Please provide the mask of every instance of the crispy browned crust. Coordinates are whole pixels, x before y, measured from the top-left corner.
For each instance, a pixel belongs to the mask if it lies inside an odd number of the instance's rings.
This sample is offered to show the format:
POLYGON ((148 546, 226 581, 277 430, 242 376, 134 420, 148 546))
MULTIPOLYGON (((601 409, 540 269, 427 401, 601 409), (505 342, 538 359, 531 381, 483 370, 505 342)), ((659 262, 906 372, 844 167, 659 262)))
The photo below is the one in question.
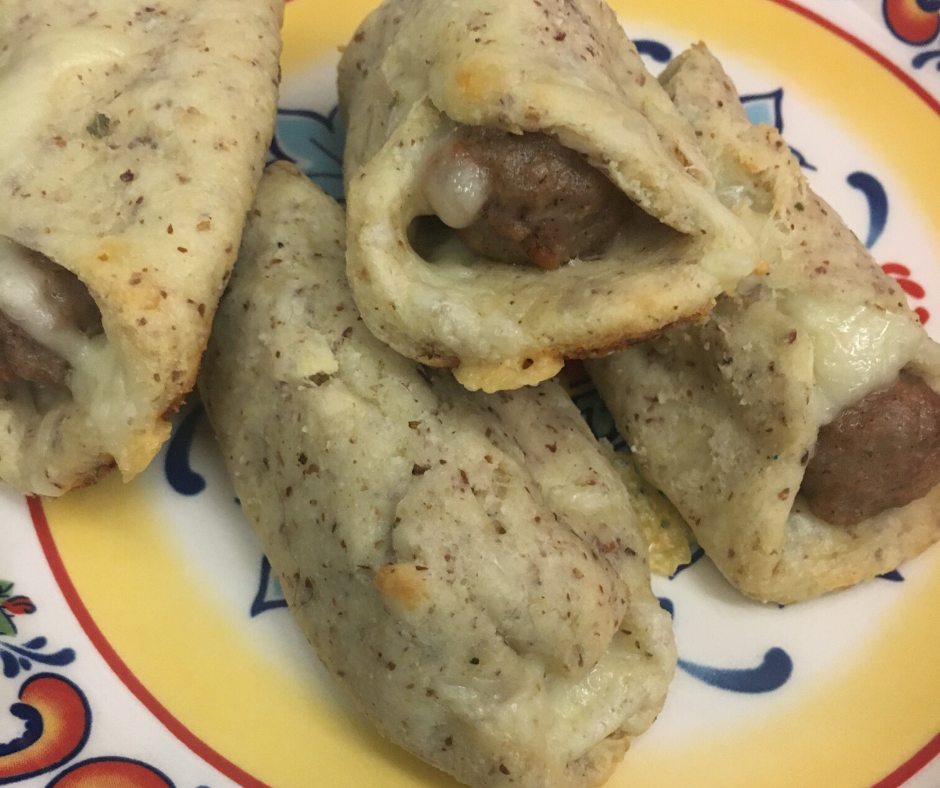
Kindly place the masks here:
POLYGON ((681 319, 673 321, 656 330, 649 331, 639 335, 631 335, 587 348, 568 349, 565 354, 565 358, 576 359, 598 358, 622 351, 626 349, 660 337, 664 333, 679 326, 701 322, 707 317, 713 305, 713 301, 695 313, 686 315, 681 319))
MULTIPOLYGON (((638 335, 617 335, 587 346, 575 343, 557 348, 558 352, 552 352, 550 356, 559 360, 597 358, 612 354, 657 338, 669 330, 683 325, 700 322, 709 315, 713 301, 707 306, 678 320, 673 321, 658 329, 645 332, 638 335)), ((434 355, 433 351, 429 353, 422 353, 417 360, 426 365, 438 368, 456 368, 462 365, 460 359, 451 354, 434 355)), ((519 364, 521 369, 525 369, 525 363, 534 357, 546 354, 540 348, 523 357, 519 364)))

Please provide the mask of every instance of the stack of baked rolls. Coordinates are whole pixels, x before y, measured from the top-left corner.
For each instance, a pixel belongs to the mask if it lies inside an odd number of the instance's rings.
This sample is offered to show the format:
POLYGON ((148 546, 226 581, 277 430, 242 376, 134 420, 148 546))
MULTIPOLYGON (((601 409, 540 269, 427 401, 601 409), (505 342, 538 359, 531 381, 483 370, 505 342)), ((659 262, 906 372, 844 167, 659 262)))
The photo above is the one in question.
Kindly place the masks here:
POLYGON ((606 352, 706 315, 716 298, 758 267, 757 245, 737 216, 721 203, 692 130, 642 63, 608 6, 598 2, 456 3, 390 0, 366 19, 344 52, 339 71, 341 106, 349 126, 345 157, 349 217, 293 168, 276 164, 266 175, 249 218, 238 263, 219 311, 199 384, 238 493, 298 621, 323 661, 364 713, 391 739, 470 785, 589 786, 602 782, 660 711, 677 660, 670 622, 651 591, 647 551, 627 489, 553 375, 567 357, 606 352))
MULTIPOLYGON (((585 358, 643 474, 668 496, 728 580, 756 599, 794 603, 890 570, 940 537, 940 354, 899 291, 830 207, 813 193, 776 130, 750 124, 727 75, 702 45, 677 58, 656 81, 602 0, 387 0, 361 24, 339 63, 339 93, 349 132, 344 163, 349 215, 289 164, 275 163, 261 180, 200 372, 199 387, 239 495, 301 628, 354 703, 390 739, 472 786, 586 787, 602 783, 661 710, 677 659, 670 620, 651 591, 647 546, 622 480, 553 376, 568 358, 585 358)), ((129 13, 121 0, 69 4, 67 15, 41 0, 26 14, 0 13, 0 114, 8 121, 0 145, 0 476, 25 490, 53 494, 92 480, 115 463, 128 478, 145 465, 169 431, 165 418, 190 386, 258 179, 275 105, 278 4, 272 0, 169 1, 129 13)))
POLYGON ((339 69, 340 104, 348 125, 345 166, 349 216, 290 165, 275 164, 263 179, 201 373, 200 387, 243 507, 259 535, 295 616, 328 669, 384 735, 470 785, 589 786, 602 782, 661 709, 676 660, 670 622, 650 590, 647 550, 629 493, 560 386, 549 379, 568 357, 585 357, 643 472, 677 507, 701 544, 736 587, 759 599, 793 603, 889 570, 937 538, 940 355, 897 289, 835 213, 812 192, 776 130, 751 126, 729 79, 703 46, 682 55, 656 81, 602 1, 388 0, 365 20, 344 52, 339 69))
POLYGON ((940 347, 929 338, 898 285, 886 275, 835 212, 810 189, 794 157, 774 128, 751 125, 728 75, 702 44, 676 58, 660 77, 670 96, 697 132, 723 200, 745 221, 758 243, 770 273, 745 280, 699 324, 671 331, 655 341, 587 365, 645 475, 677 506, 702 547, 732 584, 757 599, 790 604, 885 573, 940 539, 940 347))

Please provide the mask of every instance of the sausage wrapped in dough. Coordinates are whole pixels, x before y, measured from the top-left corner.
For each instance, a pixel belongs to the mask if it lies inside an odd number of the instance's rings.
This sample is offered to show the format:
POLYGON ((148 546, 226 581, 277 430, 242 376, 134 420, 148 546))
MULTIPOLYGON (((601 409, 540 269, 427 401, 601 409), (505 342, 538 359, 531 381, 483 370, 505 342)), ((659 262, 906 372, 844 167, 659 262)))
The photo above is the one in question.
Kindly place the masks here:
POLYGON ((283 4, 280 0, 165 0, 149 5, 116 0, 4 0, 0 5, 0 479, 23 491, 53 496, 94 480, 116 465, 127 479, 144 468, 171 432, 167 417, 193 385, 218 299, 236 255, 243 221, 262 170, 276 111, 280 21, 283 4))
POLYGON ((756 249, 741 224, 715 197, 711 176, 689 128, 651 75, 604 0, 472 0, 460 3, 431 0, 388 0, 364 21, 343 54, 339 71, 340 106, 349 127, 344 163, 349 211, 349 274, 354 296, 369 329, 399 352, 433 366, 453 367, 458 380, 470 389, 501 390, 539 382, 559 371, 565 357, 597 356, 659 333, 665 326, 703 317, 719 295, 757 267, 756 249))
POLYGON ((556 384, 490 397, 462 389, 449 374, 425 369, 391 351, 372 336, 359 318, 344 278, 344 218, 338 206, 289 165, 278 163, 264 176, 229 291, 222 301, 200 378, 200 388, 243 507, 260 538, 295 616, 326 667, 347 688, 359 709, 389 738, 472 786, 591 786, 603 781, 621 758, 631 738, 646 729, 661 708, 676 659, 670 622, 650 590, 645 544, 635 527, 629 498, 572 404, 556 384))
POLYGON ((720 194, 752 228, 771 273, 742 282, 733 298, 722 299, 702 326, 674 330, 655 342, 589 364, 590 372, 647 476, 662 489, 687 520, 702 547, 732 584, 758 599, 788 603, 816 596, 890 570, 940 539, 940 347, 930 340, 897 284, 884 273, 831 207, 812 192, 788 147, 773 128, 751 125, 731 82, 713 56, 701 44, 677 58, 662 75, 663 84, 702 139, 720 194))

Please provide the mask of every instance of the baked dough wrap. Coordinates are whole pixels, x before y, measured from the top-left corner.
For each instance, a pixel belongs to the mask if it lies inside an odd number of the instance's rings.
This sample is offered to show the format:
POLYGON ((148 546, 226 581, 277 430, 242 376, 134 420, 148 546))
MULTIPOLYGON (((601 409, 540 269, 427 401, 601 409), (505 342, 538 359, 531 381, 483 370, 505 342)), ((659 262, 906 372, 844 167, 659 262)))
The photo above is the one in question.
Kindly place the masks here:
POLYGON ((831 208, 813 192, 776 129, 751 125, 729 77, 702 44, 675 58, 660 79, 700 137, 721 194, 753 229, 770 274, 743 281, 734 297, 722 299, 702 325, 672 331, 654 342, 587 365, 589 371, 645 475, 669 497, 689 523, 699 544, 733 585, 756 599, 789 604, 850 585, 891 570, 940 538, 940 489, 934 487, 925 497, 848 525, 833 525, 813 515, 801 490, 807 465, 813 461, 821 428, 850 406, 897 380, 900 370, 910 371, 936 391, 940 386, 940 355, 896 285, 831 208))
POLYGON ((356 705, 388 738, 470 785, 589 786, 602 782, 620 760, 631 738, 649 727, 662 705, 676 660, 670 621, 651 592, 645 542, 636 529, 628 495, 571 402, 557 384, 497 396, 466 392, 445 372, 424 369, 376 340, 359 319, 345 279, 343 211, 291 165, 276 162, 262 181, 229 289, 220 306, 198 384, 241 503, 279 579, 294 616, 329 671, 348 691, 356 705))
POLYGON ((119 0, 4 0, 0 8, 0 319, 16 339, 0 349, 0 369, 13 355, 48 354, 66 374, 54 385, 0 372, 0 478, 24 492, 55 495, 92 481, 116 465, 127 480, 144 468, 171 432, 166 417, 192 387, 216 305, 237 253, 242 225, 261 174, 275 119, 282 6, 281 0, 159 0, 147 6, 119 0), (95 333, 63 328, 55 298, 42 298, 44 276, 33 267, 38 259, 43 270, 67 278, 100 317, 95 333))
POLYGON ((343 54, 339 68, 340 107, 348 128, 344 166, 348 203, 348 272, 357 304, 372 332, 404 355, 434 366, 454 367, 456 376, 467 388, 494 391, 538 382, 559 371, 565 357, 602 355, 658 333, 665 326, 703 317, 719 295, 757 267, 756 251, 745 230, 714 196, 712 179, 690 130, 646 67, 609 7, 600 0, 474 0, 460 3, 429 0, 387 0, 364 21, 343 54), (463 128, 499 130, 513 135, 542 132, 583 157, 634 203, 618 235, 596 260, 574 260, 553 271, 493 261, 453 238, 418 254, 424 231, 414 218, 434 213, 424 188, 428 162, 463 128))

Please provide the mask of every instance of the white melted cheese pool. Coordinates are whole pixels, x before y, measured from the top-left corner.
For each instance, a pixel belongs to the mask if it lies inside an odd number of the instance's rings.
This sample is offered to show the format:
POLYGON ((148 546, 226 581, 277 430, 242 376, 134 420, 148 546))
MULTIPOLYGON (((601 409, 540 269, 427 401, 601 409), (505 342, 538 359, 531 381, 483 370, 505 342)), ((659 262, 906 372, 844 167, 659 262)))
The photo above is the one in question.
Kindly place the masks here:
POLYGON ((489 175, 487 171, 468 158, 452 152, 450 148, 455 138, 450 134, 429 158, 425 165, 422 185, 425 198, 433 211, 445 224, 454 229, 461 229, 469 226, 475 222, 490 195, 491 189, 489 175))
POLYGON ((854 404, 873 391, 889 386, 905 366, 918 355, 924 342, 929 341, 920 326, 906 315, 888 312, 866 305, 842 305, 826 299, 802 295, 785 297, 781 305, 782 311, 796 319, 802 330, 809 334, 813 342, 816 391, 811 405, 818 424, 827 424, 847 407, 854 404))
POLYGON ((0 310, 9 318, 40 344, 51 349, 71 363, 79 358, 89 343, 88 338, 76 329, 62 329, 56 316, 58 311, 55 304, 49 302, 44 292, 45 276, 31 264, 28 250, 5 237, 0 239, 0 310))

